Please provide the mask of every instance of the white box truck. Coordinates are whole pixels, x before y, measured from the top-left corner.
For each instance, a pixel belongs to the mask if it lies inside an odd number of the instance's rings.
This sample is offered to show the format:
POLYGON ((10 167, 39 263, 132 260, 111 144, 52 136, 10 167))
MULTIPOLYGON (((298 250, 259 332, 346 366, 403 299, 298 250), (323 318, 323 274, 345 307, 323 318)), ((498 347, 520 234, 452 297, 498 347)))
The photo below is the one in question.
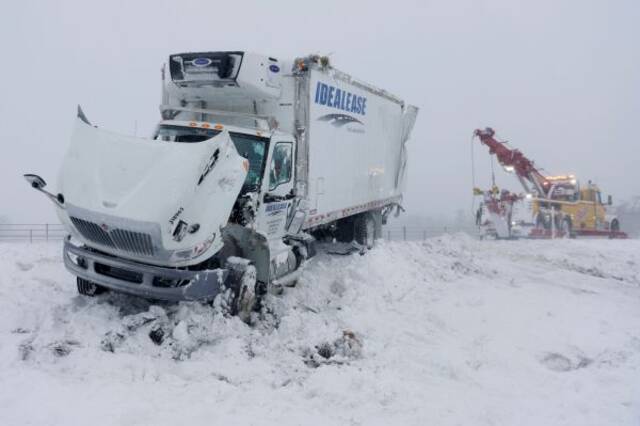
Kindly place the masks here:
POLYGON ((224 289, 229 295, 231 312, 247 315, 262 292, 295 282, 305 261, 314 254, 314 239, 327 236, 345 241, 356 240, 361 246, 370 247, 392 208, 400 208, 405 180, 407 157, 406 144, 417 115, 417 109, 392 95, 332 67, 326 57, 310 56, 287 61, 243 51, 172 54, 162 70, 162 119, 151 139, 116 134, 92 125, 80 108, 69 148, 60 171, 56 194, 45 191, 45 181, 35 174, 24 175, 34 188, 46 194, 55 204, 60 219, 70 234, 64 244, 64 264, 77 278, 78 292, 90 296, 109 289, 155 300, 212 300, 224 289))

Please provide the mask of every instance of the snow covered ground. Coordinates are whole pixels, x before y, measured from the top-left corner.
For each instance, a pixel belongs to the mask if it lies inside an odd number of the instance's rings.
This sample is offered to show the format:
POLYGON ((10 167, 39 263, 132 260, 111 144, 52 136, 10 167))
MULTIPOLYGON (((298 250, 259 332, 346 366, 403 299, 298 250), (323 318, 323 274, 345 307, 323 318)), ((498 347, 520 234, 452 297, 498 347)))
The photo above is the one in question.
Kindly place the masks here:
POLYGON ((252 327, 216 314, 210 307, 197 304, 157 305, 120 295, 107 295, 92 299, 77 296, 74 281, 61 265, 60 244, 0 243, 0 425, 277 425, 637 425, 640 419, 640 241, 583 240, 480 242, 462 234, 413 243, 382 243, 366 256, 319 256, 306 271, 297 287, 267 299, 266 310, 252 327))

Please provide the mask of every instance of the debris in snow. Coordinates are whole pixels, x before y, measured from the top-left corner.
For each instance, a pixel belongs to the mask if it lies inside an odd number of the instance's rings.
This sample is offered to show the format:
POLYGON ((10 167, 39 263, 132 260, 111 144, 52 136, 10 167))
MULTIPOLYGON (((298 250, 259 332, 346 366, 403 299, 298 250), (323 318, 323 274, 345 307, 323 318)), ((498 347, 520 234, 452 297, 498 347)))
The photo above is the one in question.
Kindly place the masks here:
POLYGON ((73 347, 76 347, 80 345, 79 342, 72 340, 66 340, 64 341, 54 342, 49 345, 49 347, 54 355, 58 357, 63 357, 69 355, 71 352, 73 347))
POLYGON ((160 345, 162 344, 164 340, 165 334, 164 330, 161 327, 157 326, 153 328, 152 328, 150 332, 149 333, 149 337, 156 345, 160 345))
POLYGON ((305 364, 310 367, 316 368, 323 364, 343 364, 362 356, 362 344, 360 339, 350 330, 345 330, 340 338, 336 339, 331 343, 325 342, 315 346, 315 352, 307 349, 302 352, 305 359, 305 364))

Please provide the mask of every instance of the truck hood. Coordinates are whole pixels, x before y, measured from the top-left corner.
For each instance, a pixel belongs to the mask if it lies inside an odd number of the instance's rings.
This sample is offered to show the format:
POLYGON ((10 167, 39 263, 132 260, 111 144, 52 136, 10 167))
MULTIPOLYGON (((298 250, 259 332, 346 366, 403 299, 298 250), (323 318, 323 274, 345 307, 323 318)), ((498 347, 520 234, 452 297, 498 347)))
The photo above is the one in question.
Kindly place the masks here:
POLYGON ((206 141, 194 143, 168 142, 122 135, 96 128, 77 118, 70 146, 63 162, 58 181, 60 191, 65 197, 66 210, 60 210, 61 218, 75 231, 71 217, 78 216, 83 220, 108 228, 116 223, 119 228, 155 227, 160 236, 159 249, 165 252, 188 249, 215 235, 218 241, 208 251, 210 255, 222 245, 220 229, 226 225, 231 211, 245 179, 247 167, 246 160, 240 156, 226 131, 206 141), (179 242, 173 235, 180 220, 198 230, 192 233, 187 233, 179 242))

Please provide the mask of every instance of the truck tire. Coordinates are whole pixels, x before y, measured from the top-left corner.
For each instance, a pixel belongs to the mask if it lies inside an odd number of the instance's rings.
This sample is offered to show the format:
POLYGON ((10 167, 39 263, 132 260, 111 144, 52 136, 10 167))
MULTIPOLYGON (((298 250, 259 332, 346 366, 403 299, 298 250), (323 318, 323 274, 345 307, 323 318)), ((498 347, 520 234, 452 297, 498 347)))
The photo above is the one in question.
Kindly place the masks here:
POLYGON ((232 315, 238 316, 243 322, 250 323, 251 318, 251 314, 256 308, 258 301, 258 295, 256 290, 257 284, 257 270, 252 263, 247 265, 241 265, 233 266, 230 271, 232 280, 231 289, 232 291, 229 312, 232 315))
POLYGON ((354 239, 355 235, 354 222, 353 217, 347 217, 337 221, 336 225, 335 238, 337 242, 351 243, 354 239))
POLYGON ((610 230, 613 232, 619 232, 620 230, 620 225, 618 219, 613 219, 610 226, 610 230))
POLYGON ((549 219, 544 214, 540 213, 539 212, 536 216, 536 222, 535 220, 536 228, 541 229, 547 230, 551 229, 551 224, 549 219))
POLYGON ((357 243, 362 245, 369 249, 373 248, 375 240, 375 227, 376 229, 375 219, 372 213, 367 212, 361 214, 357 217, 355 229, 355 239, 357 243))
POLYGON ((564 235, 562 236, 566 236, 568 238, 573 238, 573 232, 571 219, 569 217, 566 217, 562 220, 561 224, 561 228, 560 228, 564 235))
POLYGON ((107 290, 106 288, 99 285, 83 278, 77 277, 77 289, 80 294, 85 296, 92 297, 106 292, 107 290))

